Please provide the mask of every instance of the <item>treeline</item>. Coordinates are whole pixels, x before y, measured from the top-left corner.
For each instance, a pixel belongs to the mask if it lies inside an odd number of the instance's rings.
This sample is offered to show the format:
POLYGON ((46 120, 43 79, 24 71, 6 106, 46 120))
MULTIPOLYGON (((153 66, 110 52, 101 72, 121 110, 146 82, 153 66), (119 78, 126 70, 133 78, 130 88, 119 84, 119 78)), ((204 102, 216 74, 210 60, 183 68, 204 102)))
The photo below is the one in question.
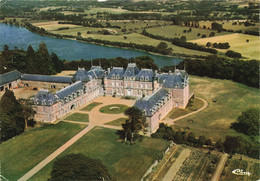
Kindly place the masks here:
MULTIPOLYGON (((227 79, 244 84, 248 86, 259 88, 259 61, 255 60, 244 61, 242 60, 230 60, 218 57, 219 56, 212 55, 205 58, 205 60, 191 59, 186 59, 182 62, 178 66, 184 68, 184 63, 187 72, 192 75, 205 76, 213 78, 223 79, 227 79)), ((165 67, 162 71, 166 71, 173 67, 165 67)))
POLYGON ((103 24, 95 22, 96 23, 90 23, 89 21, 83 20, 81 21, 64 21, 60 22, 59 20, 58 24, 66 24, 81 25, 87 27, 103 28, 114 28, 121 29, 121 27, 120 26, 112 25, 111 24, 107 22, 105 26, 103 24))
POLYGON ((58 57, 55 53, 49 54, 48 51, 46 44, 42 42, 39 46, 38 50, 36 51, 29 45, 27 50, 26 52, 21 50, 16 49, 14 50, 9 50, 9 47, 5 44, 4 49, 0 57, 0 72, 1 74, 15 69, 22 72, 34 74, 41 74, 48 75, 55 74, 59 72, 63 69, 63 63, 58 57))
POLYGON ((168 46, 166 43, 167 47, 167 51, 166 52, 163 48, 162 50, 159 45, 155 47, 155 46, 143 44, 138 44, 130 42, 131 43, 119 42, 111 41, 107 40, 95 39, 91 37, 86 38, 78 37, 75 39, 82 41, 92 43, 96 43, 101 44, 114 46, 122 48, 122 47, 127 48, 129 48, 143 50, 147 52, 151 52, 158 53, 165 55, 172 55, 172 54, 169 48, 168 50, 168 46))
POLYGON ((258 150, 259 146, 258 142, 253 144, 249 142, 241 137, 230 136, 226 136, 224 142, 220 139, 215 142, 215 144, 211 138, 207 138, 203 135, 201 135, 197 138, 189 129, 184 129, 186 130, 181 129, 177 130, 164 124, 164 123, 159 124, 159 128, 156 132, 151 135, 151 137, 159 139, 171 140, 179 144, 186 144, 191 146, 200 147, 206 146, 208 148, 212 150, 216 149, 217 150, 222 152, 224 151, 232 155, 232 154, 237 153, 243 154, 253 158, 259 158, 259 152, 258 150))
POLYGON ((179 38, 169 38, 162 36, 158 35, 154 35, 149 33, 144 29, 142 32, 143 35, 154 39, 168 41, 177 46, 183 47, 189 49, 201 51, 207 52, 215 54, 217 54, 217 50, 198 45, 196 43, 186 42, 186 37, 185 39, 179 38))
POLYGON ((129 62, 131 62, 136 63, 136 64, 139 69, 143 68, 154 69, 152 70, 157 70, 159 69, 157 65, 155 64, 153 59, 151 57, 147 56, 142 56, 138 57, 129 59, 122 58, 120 57, 108 59, 102 58, 98 58, 91 61, 82 60, 74 61, 68 61, 64 62, 63 70, 78 70, 78 67, 84 67, 87 71, 93 65, 101 65, 103 69, 105 69, 113 67, 122 67, 125 69, 126 69, 129 62))

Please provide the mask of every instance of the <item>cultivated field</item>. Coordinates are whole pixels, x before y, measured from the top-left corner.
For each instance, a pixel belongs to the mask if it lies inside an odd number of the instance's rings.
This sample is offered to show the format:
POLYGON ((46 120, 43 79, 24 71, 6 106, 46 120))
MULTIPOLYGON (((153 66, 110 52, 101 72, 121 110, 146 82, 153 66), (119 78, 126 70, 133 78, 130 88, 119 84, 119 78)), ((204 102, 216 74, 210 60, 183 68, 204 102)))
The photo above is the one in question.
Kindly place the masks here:
POLYGON ((191 153, 190 154, 183 163, 173 180, 174 181, 190 181, 194 180, 199 181, 210 180, 216 168, 219 158, 219 156, 211 154, 208 154, 198 150, 192 149, 191 153))
MULTIPOLYGON (((219 43, 223 43, 228 42, 230 46, 230 48, 228 49, 241 53, 243 57, 245 57, 249 59, 254 59, 258 60, 260 59, 260 55, 259 51, 260 47, 259 40, 258 36, 248 35, 238 33, 234 33, 232 34, 226 35, 208 38, 204 38, 191 41, 191 42, 200 44, 201 45, 206 45, 208 41, 209 42, 214 43, 216 42, 219 43), (249 40, 249 42, 246 41, 249 40)), ((218 49, 220 51, 225 52, 228 50, 222 50, 218 49)))
POLYGON ((32 23, 33 25, 38 27, 43 28, 47 31, 52 31, 50 32, 57 30, 55 31, 59 31, 58 28, 69 27, 71 29, 75 28, 79 28, 83 26, 68 24, 58 24, 58 21, 48 21, 46 22, 38 22, 32 23))
MULTIPOLYGON (((81 153, 88 156, 92 158, 97 158, 101 160, 108 168, 109 172, 118 180, 125 180, 129 181, 140 180, 148 167, 157 159, 161 156, 163 151, 165 151, 169 144, 168 142, 162 140, 149 138, 144 138, 142 142, 137 141, 134 145, 127 145, 123 143, 119 140, 115 130, 104 128, 96 128, 88 133, 59 156, 63 156, 67 154, 76 153, 81 153)), ((49 175, 52 168, 53 162, 49 164, 29 180, 46 181, 49 177, 49 175)))
POLYGON ((171 26, 166 26, 151 28, 147 29, 147 33, 148 32, 154 35, 158 35, 163 36, 169 38, 180 38, 181 36, 185 36, 187 40, 191 40, 200 39, 202 35, 206 35, 206 37, 209 37, 210 32, 214 32, 216 37, 217 36, 229 34, 228 32, 222 32, 218 33, 217 31, 212 30, 200 29, 196 28, 192 28, 192 31, 188 33, 189 27, 185 27, 174 25, 169 25, 171 26), (186 30, 187 32, 185 33, 182 31, 186 30), (200 34, 199 36, 197 35, 200 34))
POLYGON ((247 138, 245 135, 238 133, 230 128, 230 123, 235 122, 241 112, 251 107, 255 106, 259 106, 259 89, 253 88, 237 83, 227 80, 221 80, 203 77, 191 76, 190 79, 190 90, 194 92, 196 96, 200 97, 206 100, 209 104, 207 108, 200 112, 183 119, 179 120, 174 123, 176 127, 180 127, 184 128, 189 127, 193 133, 197 136, 203 134, 207 137, 212 137, 215 142, 219 137, 223 141, 226 135, 239 135, 243 137, 247 138), (215 98, 216 102, 211 101, 215 98), (190 121, 192 118, 193 122, 190 121))
POLYGON ((246 160, 246 157, 244 161, 244 159, 228 159, 222 172, 220 179, 222 181, 249 181, 258 180, 260 176, 260 164, 259 160, 254 160, 252 159, 246 160), (245 172, 249 172, 250 173, 250 177, 249 175, 236 175, 231 172, 235 170, 236 169, 242 169, 244 173, 245 172))
POLYGON ((2 175, 9 180, 17 180, 37 164, 44 159, 54 151, 75 135, 85 127, 85 125, 72 124, 68 123, 59 123, 55 125, 45 125, 39 128, 33 128, 30 130, 5 142, 1 143, 0 148, 1 176, 2 175))

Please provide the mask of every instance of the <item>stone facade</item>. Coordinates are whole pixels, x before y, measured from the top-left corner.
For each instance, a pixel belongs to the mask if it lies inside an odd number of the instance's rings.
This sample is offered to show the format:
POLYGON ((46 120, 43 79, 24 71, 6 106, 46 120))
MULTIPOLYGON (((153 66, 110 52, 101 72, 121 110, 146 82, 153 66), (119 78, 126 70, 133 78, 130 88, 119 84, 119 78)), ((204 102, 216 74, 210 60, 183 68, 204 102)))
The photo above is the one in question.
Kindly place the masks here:
POLYGON ((91 101, 97 97, 104 94, 114 96, 128 96, 135 97, 138 99, 134 105, 140 109, 143 110, 149 125, 148 134, 154 133, 159 126, 159 122, 174 108, 185 109, 192 95, 189 91, 189 79, 188 75, 185 71, 176 69, 174 72, 164 73, 159 74, 150 69, 138 69, 135 63, 129 63, 127 69, 125 70, 121 67, 115 67, 110 70, 105 71, 99 66, 92 66, 88 72, 83 68, 79 68, 75 75, 72 77, 54 76, 23 74, 17 71, 13 71, 2 75, 0 75, 0 90, 3 91, 7 88, 10 89, 22 86, 35 87, 38 89, 43 89, 32 99, 36 112, 35 119, 38 121, 53 123, 58 119, 66 115, 73 110, 91 101), (46 89, 58 89, 57 93, 51 93, 46 89))
POLYGON ((78 81, 71 85, 67 87, 62 89, 55 94, 50 93, 48 90, 41 90, 36 96, 33 100, 37 114, 35 115, 35 119, 38 121, 44 122, 48 122, 52 123, 58 119, 66 115, 73 110, 91 101, 100 95, 101 91, 97 81, 94 79, 86 83, 79 81, 78 81))

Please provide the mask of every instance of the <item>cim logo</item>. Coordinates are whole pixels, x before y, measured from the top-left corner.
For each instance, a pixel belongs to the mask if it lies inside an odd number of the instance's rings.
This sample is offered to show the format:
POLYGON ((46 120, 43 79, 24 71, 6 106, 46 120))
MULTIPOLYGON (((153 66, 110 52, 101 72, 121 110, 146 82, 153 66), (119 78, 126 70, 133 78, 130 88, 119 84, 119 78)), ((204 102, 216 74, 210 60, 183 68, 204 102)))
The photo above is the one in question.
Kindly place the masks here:
POLYGON ((250 176, 252 174, 249 172, 244 172, 243 169, 236 169, 232 171, 233 174, 238 175, 246 175, 250 176))

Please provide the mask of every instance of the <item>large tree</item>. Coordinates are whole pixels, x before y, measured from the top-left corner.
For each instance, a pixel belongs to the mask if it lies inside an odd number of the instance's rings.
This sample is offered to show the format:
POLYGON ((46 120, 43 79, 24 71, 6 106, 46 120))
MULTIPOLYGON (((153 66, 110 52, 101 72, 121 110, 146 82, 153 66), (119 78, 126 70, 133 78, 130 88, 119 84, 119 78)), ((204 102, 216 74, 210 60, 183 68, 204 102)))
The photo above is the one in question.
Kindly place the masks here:
POLYGON ((96 159, 92 159, 81 154, 71 154, 58 158, 54 163, 53 168, 51 172, 51 176, 50 181, 70 181, 74 180, 81 181, 108 181, 113 180, 111 176, 108 172, 108 169, 104 166, 100 160, 96 159))
POLYGON ((232 154, 238 151, 238 150, 240 146, 240 139, 239 137, 231 136, 227 136, 226 135, 225 140, 223 144, 225 149, 225 152, 232 154))
POLYGON ((260 123, 259 116, 259 112, 260 112, 258 108, 250 108, 243 112, 242 111, 242 115, 238 117, 237 121, 239 122, 232 123, 231 128, 235 129, 236 131, 241 132, 248 135, 259 135, 259 127, 260 123))
POLYGON ((6 90, 0 101, 1 119, 1 141, 4 141, 15 136, 16 135, 21 134, 24 130, 25 126, 25 122, 24 120, 22 107, 18 101, 16 99, 13 92, 9 90, 6 90))
POLYGON ((129 141, 133 143, 135 139, 139 132, 143 132, 145 134, 147 130, 146 129, 148 125, 146 122, 146 118, 142 110, 138 109, 138 108, 133 106, 125 110, 124 114, 129 117, 128 118, 126 121, 126 123, 122 124, 123 129, 125 136, 125 141, 129 140, 129 141))

